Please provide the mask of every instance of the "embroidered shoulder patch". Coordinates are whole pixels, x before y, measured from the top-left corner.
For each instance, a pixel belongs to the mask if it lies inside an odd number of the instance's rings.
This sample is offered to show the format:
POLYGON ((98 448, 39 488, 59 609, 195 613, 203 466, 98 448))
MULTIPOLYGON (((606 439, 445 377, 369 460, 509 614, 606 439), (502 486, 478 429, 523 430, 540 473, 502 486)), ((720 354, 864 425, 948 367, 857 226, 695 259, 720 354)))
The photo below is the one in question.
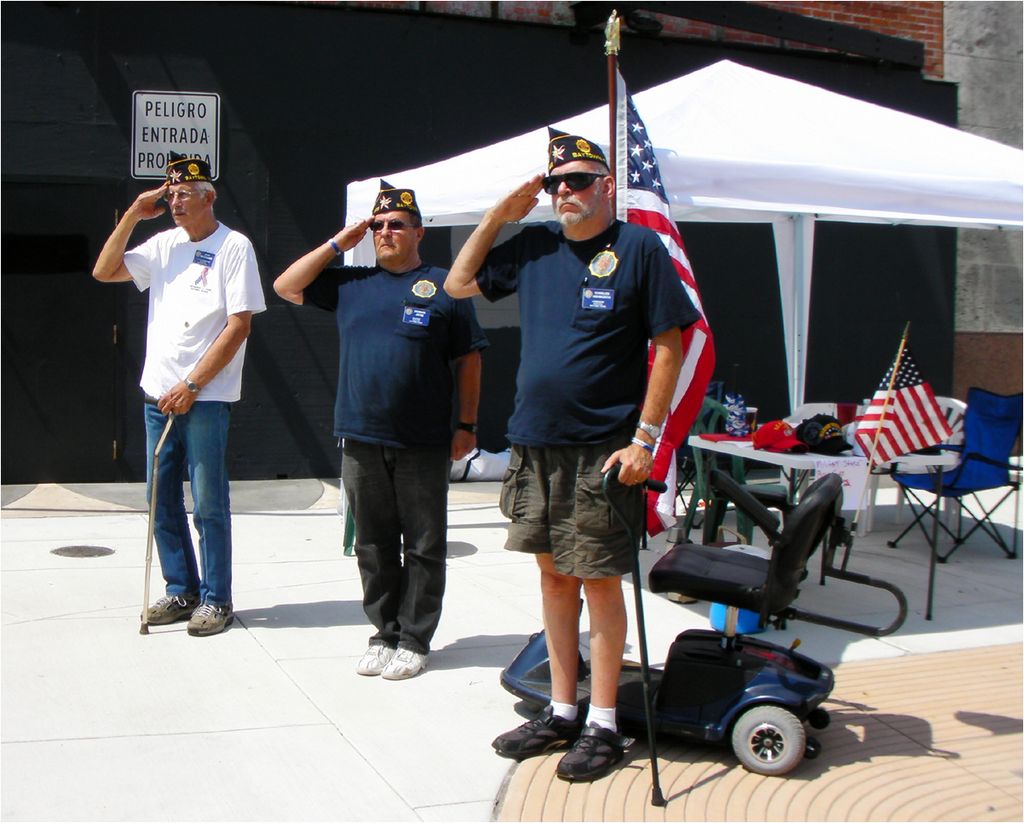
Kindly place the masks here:
POLYGON ((432 297, 437 293, 437 288, 433 282, 429 280, 423 279, 414 283, 411 290, 414 295, 420 298, 427 299, 432 297))
POLYGON ((610 276, 616 269, 619 261, 615 253, 609 249, 605 249, 598 253, 591 261, 588 268, 591 274, 597 277, 601 278, 610 276))

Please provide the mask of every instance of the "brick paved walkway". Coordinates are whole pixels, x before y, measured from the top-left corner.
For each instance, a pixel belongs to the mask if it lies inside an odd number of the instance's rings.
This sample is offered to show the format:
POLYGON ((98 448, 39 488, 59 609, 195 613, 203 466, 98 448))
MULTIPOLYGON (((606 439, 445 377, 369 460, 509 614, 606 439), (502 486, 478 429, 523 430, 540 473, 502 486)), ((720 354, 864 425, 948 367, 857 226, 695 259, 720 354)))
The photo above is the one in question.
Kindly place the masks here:
POLYGON ((1001 646, 844 664, 835 668, 837 685, 825 706, 833 717, 829 728, 816 733, 824 748, 818 760, 805 760, 787 777, 765 777, 742 770, 729 749, 662 739, 659 759, 661 784, 668 803, 662 809, 650 806, 650 767, 646 746, 637 744, 621 768, 597 783, 570 785, 553 776, 559 753, 516 765, 499 802, 498 821, 608 821, 627 820, 678 821, 1006 821, 1022 819, 1022 646, 1001 646))

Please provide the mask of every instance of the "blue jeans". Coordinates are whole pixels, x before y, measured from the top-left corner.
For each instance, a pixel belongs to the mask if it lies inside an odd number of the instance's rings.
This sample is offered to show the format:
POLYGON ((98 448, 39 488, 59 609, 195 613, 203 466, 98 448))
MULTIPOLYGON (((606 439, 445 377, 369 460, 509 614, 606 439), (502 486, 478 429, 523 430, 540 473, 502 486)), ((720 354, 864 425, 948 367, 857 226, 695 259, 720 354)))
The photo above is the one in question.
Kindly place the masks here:
POLYGON ((377 630, 370 641, 380 640, 390 647, 400 646, 424 654, 430 651, 430 643, 440 619, 446 578, 447 532, 448 447, 396 448, 375 445, 346 439, 342 459, 342 481, 355 524, 355 549, 362 583, 364 612, 377 630))
MULTIPOLYGON (((174 422, 160 455, 154 533, 168 595, 197 594, 202 602, 222 605, 231 604, 231 526, 228 476, 225 457, 231 404, 218 401, 197 401, 186 415, 175 415, 174 422), (187 467, 194 504, 193 521, 199 536, 199 566, 197 562, 184 504, 183 474, 187 467)), ((147 502, 151 496, 153 452, 168 419, 154 404, 146 403, 144 408, 147 439, 147 502)))

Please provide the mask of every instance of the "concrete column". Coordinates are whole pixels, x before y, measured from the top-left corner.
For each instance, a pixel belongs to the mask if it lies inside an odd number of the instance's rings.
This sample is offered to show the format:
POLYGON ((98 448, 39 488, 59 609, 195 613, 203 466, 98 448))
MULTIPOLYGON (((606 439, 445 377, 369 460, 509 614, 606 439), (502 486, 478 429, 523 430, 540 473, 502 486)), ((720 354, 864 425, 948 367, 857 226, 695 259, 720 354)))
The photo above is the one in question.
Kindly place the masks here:
MULTIPOLYGON (((976 385, 1004 394, 1022 391, 1022 295, 1024 288, 1024 269, 1022 265, 1022 232, 1014 231, 960 230, 958 240, 954 382, 954 395, 963 399, 969 386, 976 385)), ((945 2, 944 79, 959 83, 959 125, 962 130, 1019 148, 1022 144, 1022 44, 1024 28, 1024 5, 1020 2, 945 2)))

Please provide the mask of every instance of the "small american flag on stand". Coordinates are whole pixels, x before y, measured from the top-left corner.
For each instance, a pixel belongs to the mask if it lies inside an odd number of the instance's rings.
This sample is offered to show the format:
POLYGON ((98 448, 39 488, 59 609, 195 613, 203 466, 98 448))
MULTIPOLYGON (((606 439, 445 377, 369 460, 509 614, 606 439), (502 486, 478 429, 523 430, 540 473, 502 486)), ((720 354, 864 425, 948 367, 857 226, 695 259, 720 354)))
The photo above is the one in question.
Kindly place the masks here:
POLYGON ((952 432, 930 386, 923 378, 908 346, 904 346, 902 352, 889 368, 875 393, 865 414, 858 418, 854 438, 873 465, 889 462, 905 454, 942 443, 950 437, 952 432))
MULTIPOLYGON (((624 188, 627 221, 653 229, 663 241, 692 303, 701 314, 701 320, 682 332, 683 363, 665 424, 655 450, 652 478, 668 483, 668 490, 655 500, 652 494, 648 495, 647 530, 652 537, 675 523, 675 451, 685 440, 702 407, 704 396, 716 365, 713 338, 705 317, 696 282, 677 227, 673 220, 651 141, 620 75, 617 120, 618 169, 617 179, 621 194, 624 188)), ((651 348, 651 364, 655 354, 651 348)))

